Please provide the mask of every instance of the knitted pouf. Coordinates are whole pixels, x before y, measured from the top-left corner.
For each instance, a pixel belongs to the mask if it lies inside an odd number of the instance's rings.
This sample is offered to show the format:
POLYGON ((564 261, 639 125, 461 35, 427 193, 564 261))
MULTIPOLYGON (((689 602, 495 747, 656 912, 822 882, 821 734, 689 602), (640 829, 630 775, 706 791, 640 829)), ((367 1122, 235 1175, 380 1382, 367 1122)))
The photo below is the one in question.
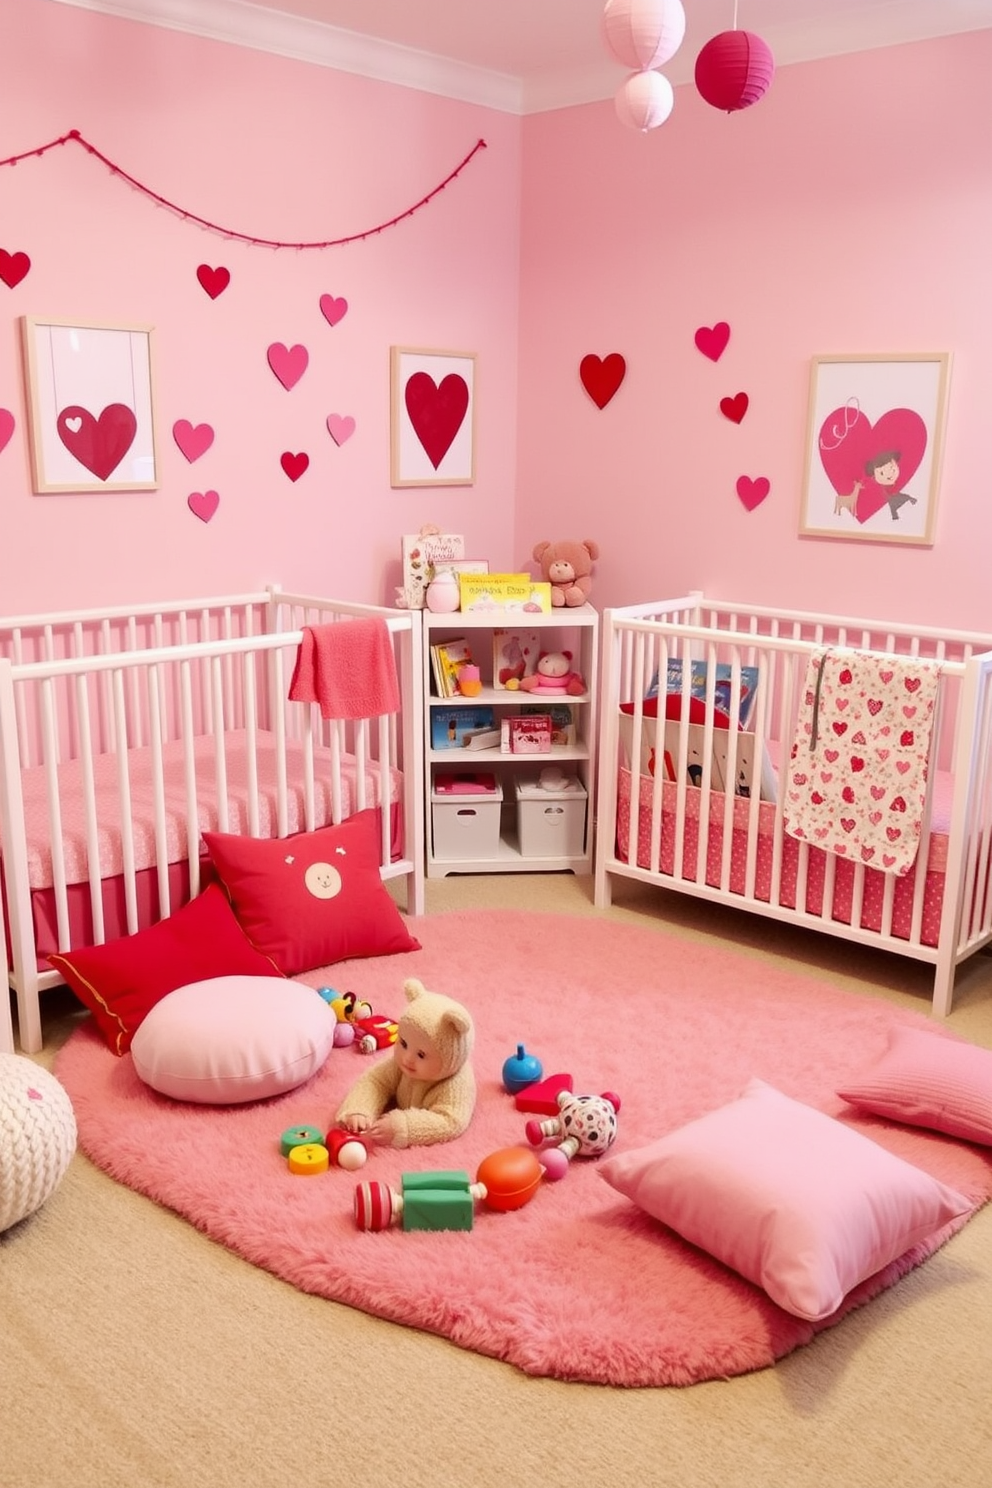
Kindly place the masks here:
POLYGON ((52 1194, 65 1173, 76 1147, 76 1123, 70 1099, 59 1081, 46 1070, 20 1055, 0 1053, 0 1233, 35 1212, 52 1194))

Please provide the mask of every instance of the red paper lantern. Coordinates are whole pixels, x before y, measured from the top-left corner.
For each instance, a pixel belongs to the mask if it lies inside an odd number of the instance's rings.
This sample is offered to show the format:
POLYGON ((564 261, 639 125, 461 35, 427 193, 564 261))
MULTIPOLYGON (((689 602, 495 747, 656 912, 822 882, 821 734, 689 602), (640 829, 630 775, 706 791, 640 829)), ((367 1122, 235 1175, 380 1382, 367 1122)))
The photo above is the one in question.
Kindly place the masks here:
POLYGON ((631 75, 616 93, 615 102, 617 116, 625 126, 645 132, 664 123, 671 113, 674 103, 674 93, 671 83, 662 73, 648 70, 631 75))
POLYGON ((744 30, 732 30, 714 36, 701 50, 695 63, 695 81, 698 92, 707 103, 720 110, 731 112, 751 106, 763 97, 773 78, 775 67, 773 55, 767 44, 755 34, 744 30))
POLYGON ((662 65, 674 56, 684 37, 686 19, 681 0, 607 0, 602 22, 602 34, 606 47, 619 62, 632 70, 649 70, 662 65))

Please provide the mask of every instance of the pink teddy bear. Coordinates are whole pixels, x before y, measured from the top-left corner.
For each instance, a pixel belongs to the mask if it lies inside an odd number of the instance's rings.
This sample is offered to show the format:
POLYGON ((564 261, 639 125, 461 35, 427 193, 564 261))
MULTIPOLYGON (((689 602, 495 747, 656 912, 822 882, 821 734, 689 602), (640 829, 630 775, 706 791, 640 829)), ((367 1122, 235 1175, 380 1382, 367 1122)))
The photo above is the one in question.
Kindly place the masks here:
POLYGON ((567 651, 541 652, 538 659, 536 672, 530 676, 522 678, 519 685, 522 690, 546 696, 581 695, 586 691, 585 684, 580 674, 571 668, 571 652, 567 651))

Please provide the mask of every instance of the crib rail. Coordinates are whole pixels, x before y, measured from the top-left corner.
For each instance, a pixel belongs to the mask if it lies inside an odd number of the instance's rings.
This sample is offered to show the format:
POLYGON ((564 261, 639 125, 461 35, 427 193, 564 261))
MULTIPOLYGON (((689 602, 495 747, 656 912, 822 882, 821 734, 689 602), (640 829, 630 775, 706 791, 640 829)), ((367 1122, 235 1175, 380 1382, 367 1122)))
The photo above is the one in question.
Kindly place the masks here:
POLYGON ((935 965, 934 1010, 940 1016, 950 1011, 955 965, 992 939, 989 880, 992 845, 992 637, 714 601, 693 592, 675 600, 605 612, 595 898, 598 905, 609 903, 611 875, 633 877, 913 956, 935 965), (838 858, 786 838, 783 795, 776 787, 776 766, 785 761, 795 730, 809 658, 824 647, 850 648, 878 655, 933 659, 941 664, 920 850, 905 882, 858 862, 840 867, 849 911, 838 916, 838 858), (937 942, 925 927, 935 782, 941 769, 953 771, 954 786, 944 883, 944 902, 937 942), (645 701, 660 677, 660 695, 681 666, 681 699, 674 722, 645 701), (699 704, 690 704, 690 670, 697 661, 705 663, 706 691, 699 704), (865 917, 866 894, 876 903, 882 883, 880 907, 865 917), (729 727, 717 727, 717 705, 729 716, 729 727))
POLYGON ((148 921, 139 902, 140 858, 148 860, 148 842, 139 855, 134 837, 134 776, 140 751, 141 776, 149 778, 152 812, 153 920, 200 890, 200 818, 205 798, 214 803, 217 830, 274 836, 342 820, 350 790, 350 811, 381 803, 380 861, 384 878, 407 876, 407 911, 423 913, 422 735, 418 614, 339 604, 272 589, 191 610, 152 605, 122 613, 123 631, 110 626, 110 640, 140 635, 147 643, 132 650, 106 644, 108 630, 88 625, 93 612, 76 612, 60 627, 58 617, 0 623, 21 659, 0 658, 0 852, 4 892, 0 895, 0 934, 5 910, 9 942, 9 983, 17 994, 21 1044, 29 1052, 42 1047, 37 992, 60 979, 53 972, 38 971, 26 831, 24 781, 31 779, 43 798, 51 841, 51 885, 59 951, 73 948, 74 922, 69 912, 80 874, 67 863, 68 822, 75 818, 75 840, 82 836, 89 943, 104 943, 104 879, 108 836, 119 842, 126 927, 129 934, 148 921), (401 693, 401 715, 325 721, 314 704, 289 702, 288 690, 304 625, 335 623, 358 615, 381 615, 392 638, 401 693), (247 775, 243 821, 230 821, 229 778, 234 750, 247 775), (396 834, 390 805, 395 771, 402 771, 402 856, 393 856, 396 834), (181 789, 180 856, 186 876, 177 888, 175 793, 181 789), (96 778, 116 782, 109 809, 96 778), (201 616, 211 638, 166 639, 176 631, 199 637, 201 616), (181 758, 182 787, 176 786, 177 757, 181 758), (40 656, 26 640, 40 640, 40 656))

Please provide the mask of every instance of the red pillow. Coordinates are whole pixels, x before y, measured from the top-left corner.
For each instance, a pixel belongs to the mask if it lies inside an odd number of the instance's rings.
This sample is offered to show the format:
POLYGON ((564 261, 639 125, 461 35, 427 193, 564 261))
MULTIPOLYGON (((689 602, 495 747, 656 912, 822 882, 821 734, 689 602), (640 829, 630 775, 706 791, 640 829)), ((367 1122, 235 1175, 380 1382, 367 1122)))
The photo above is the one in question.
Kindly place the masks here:
POLYGON ((369 808, 337 824, 278 840, 204 832, 203 841, 245 934, 287 977, 353 957, 369 957, 422 949, 409 932, 380 876, 378 813, 369 808))
POLYGON ((170 992, 189 983, 227 975, 272 976, 276 970, 271 960, 249 943, 219 885, 211 884, 202 894, 171 915, 148 928, 101 945, 46 955, 48 960, 92 1014, 108 1046, 119 1056, 128 1051, 134 1034, 152 1007, 170 992))

